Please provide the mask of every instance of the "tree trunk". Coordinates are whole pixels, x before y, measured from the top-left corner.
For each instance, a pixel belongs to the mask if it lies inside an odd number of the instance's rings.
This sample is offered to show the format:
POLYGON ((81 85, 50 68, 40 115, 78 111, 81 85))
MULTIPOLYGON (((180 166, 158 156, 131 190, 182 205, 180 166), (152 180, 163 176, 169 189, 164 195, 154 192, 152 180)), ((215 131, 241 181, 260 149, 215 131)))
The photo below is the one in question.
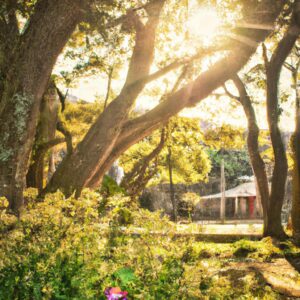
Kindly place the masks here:
POLYGON ((45 156, 48 150, 45 146, 50 141, 54 140, 55 136, 59 105, 58 97, 56 93, 56 89, 54 84, 51 80, 50 83, 41 103, 41 108, 39 122, 37 129, 36 135, 35 142, 32 153, 32 162, 27 173, 26 179, 27 187, 36 187, 41 192, 43 188, 44 176, 44 164, 45 156))
POLYGON ((39 0, 35 6, 34 12, 30 19, 29 25, 26 30, 19 38, 13 52, 8 54, 6 59, 7 71, 4 78, 4 88, 0 100, 0 122, 1 126, 0 139, 0 195, 8 198, 10 204, 10 208, 17 213, 19 209, 23 204, 23 192, 30 154, 34 139, 41 98, 45 91, 49 78, 58 55, 59 55, 81 17, 80 0, 39 0))
POLYGON ((256 178, 257 186, 263 209, 264 229, 268 226, 268 214, 269 192, 268 181, 264 162, 260 154, 259 149, 258 139, 259 135, 259 128, 257 124, 256 115, 248 93, 244 84, 237 74, 232 78, 235 85, 239 92, 239 97, 230 96, 234 98, 239 101, 242 105, 247 119, 248 125, 248 132, 247 141, 248 151, 253 171, 256 178))
MULTIPOLYGON (((267 117, 269 126, 271 141, 275 159, 273 172, 271 190, 267 214, 268 216, 267 223, 264 229, 264 235, 276 237, 280 239, 287 238, 282 226, 281 214, 285 193, 285 187, 288 167, 284 144, 282 139, 280 130, 278 125, 280 113, 278 95, 278 87, 282 66, 293 47, 300 33, 300 29, 297 23, 297 19, 298 9, 293 13, 291 24, 284 36, 279 43, 269 62, 267 59, 266 52, 264 56, 265 58, 267 81, 267 117)), ((298 1, 294 4, 298 5, 298 1)))
POLYGON ((292 212, 291 216, 292 222, 292 227, 293 237, 295 244, 300 245, 300 93, 298 83, 298 72, 300 65, 300 60, 298 57, 298 62, 296 67, 292 75, 295 87, 296 98, 295 107, 295 129, 294 133, 292 137, 292 148, 294 164, 293 167, 293 180, 292 178, 293 186, 292 212))

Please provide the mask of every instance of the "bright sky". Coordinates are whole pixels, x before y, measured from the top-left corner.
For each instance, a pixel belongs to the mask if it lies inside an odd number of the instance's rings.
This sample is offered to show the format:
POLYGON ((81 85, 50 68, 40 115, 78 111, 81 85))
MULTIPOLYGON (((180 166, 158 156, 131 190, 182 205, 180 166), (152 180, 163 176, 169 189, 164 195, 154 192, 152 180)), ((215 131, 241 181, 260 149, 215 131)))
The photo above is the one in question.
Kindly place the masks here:
MULTIPOLYGON (((243 110, 240 105, 232 106, 232 100, 225 96, 220 98, 210 97, 191 109, 186 109, 180 114, 188 117, 196 117, 205 121, 209 121, 216 125, 229 124, 236 126, 246 127, 247 125, 243 110)), ((221 19, 217 12, 213 9, 203 8, 198 6, 195 0, 190 2, 189 6, 189 20, 187 25, 190 34, 193 39, 201 39, 210 42, 215 39, 220 30, 221 25, 220 21, 221 19)), ((95 75, 79 80, 76 87, 70 89, 69 93, 81 99, 92 102, 97 98, 104 99, 106 91, 107 82, 107 78, 100 75, 95 75)), ((139 111, 145 111, 153 108, 158 104, 159 98, 143 95, 137 99, 136 108, 139 111)), ((285 113, 282 117, 282 124, 284 124, 284 130, 292 131, 294 127, 293 113, 290 108, 290 103, 286 103, 284 107, 285 113)), ((261 128, 267 128, 265 108, 257 105, 256 110, 259 124, 261 128)), ((116 94, 121 88, 125 79, 126 73, 126 67, 118 79, 112 81, 112 88, 116 94)), ((290 80, 288 72, 283 71, 282 88, 290 92, 290 80)), ((263 94, 256 95, 260 100, 264 100, 265 96, 263 94)), ((223 89, 218 89, 215 93, 224 94, 223 89)))

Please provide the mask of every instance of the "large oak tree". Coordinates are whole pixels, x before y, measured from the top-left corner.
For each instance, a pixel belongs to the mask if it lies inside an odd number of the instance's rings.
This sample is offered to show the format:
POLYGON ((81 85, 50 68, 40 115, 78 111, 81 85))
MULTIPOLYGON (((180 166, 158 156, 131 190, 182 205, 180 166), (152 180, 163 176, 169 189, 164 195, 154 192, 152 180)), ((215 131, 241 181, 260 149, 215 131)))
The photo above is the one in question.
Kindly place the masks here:
POLYGON ((133 107, 134 101, 142 90, 147 82, 155 76, 149 75, 149 70, 154 53, 155 30, 158 20, 157 14, 152 18, 150 13, 148 21, 142 28, 144 36, 148 36, 147 40, 140 39, 139 34, 140 29, 136 27, 136 44, 132 56, 126 82, 119 96, 113 100, 96 122, 71 156, 65 159, 47 187, 45 191, 54 191, 58 189, 69 195, 75 191, 78 195, 84 187, 94 187, 99 185, 105 173, 120 154, 156 129, 164 122, 184 108, 193 106, 208 96, 212 91, 220 86, 244 66, 260 44, 268 35, 271 31, 262 29, 262 24, 273 24, 281 11, 285 1, 267 1, 255 2, 244 1, 243 24, 256 24, 258 29, 246 29, 242 26, 236 29, 230 40, 231 46, 226 56, 215 64, 207 71, 201 74, 194 80, 167 96, 165 100, 152 110, 136 119, 128 119, 129 111, 133 107), (143 67, 142 72, 132 75, 132 69, 137 64, 143 67), (137 59, 143 56, 143 60, 137 59), (76 175, 69 176, 75 172, 76 175))

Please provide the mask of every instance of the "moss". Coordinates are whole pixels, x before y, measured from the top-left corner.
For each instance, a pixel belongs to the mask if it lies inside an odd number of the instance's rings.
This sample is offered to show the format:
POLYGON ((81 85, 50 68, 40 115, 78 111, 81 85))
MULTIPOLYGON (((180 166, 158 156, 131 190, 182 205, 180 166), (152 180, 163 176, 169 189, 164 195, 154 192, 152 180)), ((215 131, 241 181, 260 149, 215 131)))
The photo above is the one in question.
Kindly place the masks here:
POLYGON ((14 104, 13 118, 12 127, 8 128, 11 124, 6 124, 6 130, 4 130, 1 137, 0 152, 0 162, 7 162, 14 153, 15 149, 9 146, 10 142, 9 140, 13 138, 15 140, 20 141, 24 138, 24 133, 26 130, 27 125, 27 121, 31 105, 33 101, 33 97, 29 95, 24 94, 16 93, 13 97, 12 101, 14 104), (14 132, 14 137, 10 136, 9 132, 14 132))
POLYGON ((13 153, 13 149, 5 147, 2 145, 6 145, 8 141, 9 137, 9 133, 7 132, 3 133, 2 142, 0 146, 0 162, 4 162, 6 161, 10 158, 13 153))
POLYGON ((4 149, 1 145, 0 147, 0 162, 4 162, 8 160, 11 156, 13 154, 13 150, 11 149, 4 149))
POLYGON ((17 135, 16 138, 20 140, 22 139, 24 131, 25 131, 27 124, 27 118, 29 114, 29 109, 31 105, 33 102, 33 96, 24 94, 16 93, 13 98, 13 102, 15 103, 15 107, 14 112, 13 114, 16 121, 15 124, 15 131, 17 135))

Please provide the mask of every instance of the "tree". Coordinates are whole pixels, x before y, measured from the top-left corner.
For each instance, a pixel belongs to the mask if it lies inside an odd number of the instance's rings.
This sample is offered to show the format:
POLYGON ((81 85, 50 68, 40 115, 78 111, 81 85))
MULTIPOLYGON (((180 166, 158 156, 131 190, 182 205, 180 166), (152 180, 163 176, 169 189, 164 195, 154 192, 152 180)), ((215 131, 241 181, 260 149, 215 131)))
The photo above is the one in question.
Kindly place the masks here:
POLYGON ((264 223, 264 230, 263 235, 266 236, 267 235, 268 217, 269 190, 267 174, 265 168, 265 164, 262 158, 259 148, 259 128, 257 124, 256 116, 251 99, 246 89, 245 85, 238 75, 233 76, 233 81, 239 93, 239 96, 235 96, 230 93, 225 86, 226 93, 232 98, 238 101, 242 105, 247 119, 248 125, 247 146, 253 172, 256 178, 257 185, 258 195, 261 201, 263 209, 264 223))
POLYGON ((249 160, 249 156, 246 150, 226 150, 221 151, 213 150, 209 150, 209 156, 212 165, 212 169, 209 175, 214 178, 220 178, 220 167, 222 159, 224 160, 224 169, 226 181, 226 188, 229 189, 237 186, 240 182, 240 178, 244 176, 248 176, 248 177, 252 176, 252 171, 251 166, 249 160))
POLYGON ((267 81, 267 116, 270 134, 275 161, 273 170, 270 197, 267 207, 268 211, 267 212, 268 216, 267 223, 265 230, 265 235, 276 236, 280 238, 286 237, 281 222, 281 213, 285 192, 285 187, 287 176, 288 167, 285 149, 278 124, 280 115, 278 93, 278 86, 282 67, 295 44, 300 34, 299 9, 298 9, 300 2, 296 1, 294 4, 294 12, 291 19, 291 22, 284 36, 280 41, 269 62, 265 50, 264 53, 267 81))
POLYGON ((280 74, 283 64, 293 48, 300 33, 300 27, 298 21, 298 10, 297 8, 298 2, 296 2, 290 23, 283 37, 279 42, 269 62, 266 50, 264 46, 264 57, 266 69, 267 87, 266 85, 267 102, 267 114, 270 133, 273 152, 275 161, 273 171, 271 190, 269 191, 267 176, 265 170, 265 166, 258 149, 258 135, 259 131, 256 123, 256 119, 250 98, 243 83, 238 76, 233 77, 234 83, 239 91, 240 97, 231 96, 240 101, 243 106, 248 122, 249 133, 248 136, 248 149, 254 173, 256 177, 263 208, 264 216, 264 236, 272 236, 280 239, 287 238, 283 229, 281 221, 281 213, 285 192, 285 186, 288 168, 284 145, 282 139, 280 130, 278 126, 280 112, 279 108, 278 89, 280 74))
POLYGON ((53 176, 45 192, 56 191, 59 187, 65 194, 70 195, 74 190, 78 196, 83 188, 87 185, 92 176, 97 170, 97 166, 104 163, 112 149, 124 122, 127 118, 137 97, 144 87, 147 82, 145 79, 149 74, 154 55, 155 38, 155 34, 159 19, 159 15, 165 1, 154 1, 151 5, 147 6, 148 20, 144 26, 139 16, 133 12, 131 14, 130 29, 135 31, 135 44, 128 71, 126 81, 121 92, 99 117, 90 129, 86 136, 81 142, 72 155, 67 157, 61 164, 53 176), (76 176, 65 176, 72 173, 76 176))
POLYGON ((80 1, 65 0, 59 1, 39 0, 34 6, 34 11, 29 10, 30 1, 25 1, 21 4, 16 1, 1 1, 2 12, 0 19, 0 71, 1 75, 0 94, 0 123, 2 129, 0 133, 0 194, 6 196, 10 202, 10 208, 16 211, 23 205, 23 189, 25 185, 25 179, 30 152, 33 144, 41 100, 45 90, 54 65, 58 56, 74 30, 75 26, 82 18, 84 4, 80 1), (29 19, 24 28, 20 29, 17 17, 18 12, 29 19))
POLYGON ((43 0, 33 1, 13 1, 1 1, 0 30, 0 122, 2 129, 0 135, 0 194, 7 197, 10 203, 10 208, 16 212, 23 204, 23 191, 30 153, 32 148, 39 115, 39 109, 42 97, 45 92, 49 79, 58 56, 62 51, 76 27, 83 20, 90 23, 94 22, 99 30, 103 29, 105 23, 110 27, 119 24, 121 20, 127 19, 123 16, 109 23, 112 17, 107 12, 117 5, 114 1, 101 1, 101 6, 97 5, 97 1, 72 1, 68 0, 56 1, 43 0), (21 25, 25 19, 25 26, 21 25))
POLYGON ((247 151, 245 148, 245 130, 242 128, 235 127, 224 124, 219 127, 210 127, 204 131, 203 140, 211 161, 212 167, 211 171, 209 175, 214 178, 220 178, 220 166, 223 159, 224 161, 224 167, 226 182, 226 187, 229 188, 235 187, 239 182, 239 178, 243 176, 251 176, 252 172, 247 151))
MULTIPOLYGON (((159 19, 159 13, 165 1, 153 0, 139 8, 129 10, 126 14, 113 22, 107 23, 107 11, 116 5, 114 1, 101 2, 100 8, 96 4, 96 9, 100 22, 98 27, 105 31, 105 25, 108 29, 121 23, 124 30, 135 31, 135 44, 125 85, 121 92, 107 107, 72 154, 66 157, 52 178, 45 191, 53 191, 59 188, 67 194, 74 192, 79 195, 83 187, 92 186, 99 182, 114 160, 131 145, 147 135, 185 107, 191 106, 202 100, 244 66, 256 49, 257 45, 269 34, 269 30, 237 28, 228 55, 198 77, 170 95, 152 111, 134 120, 129 120, 129 114, 136 98, 147 83, 184 63, 176 62, 150 75, 149 72, 154 53, 155 32, 159 19), (144 24, 145 16, 148 20, 144 24)), ((60 1, 39 0, 32 5, 31 1, 24 1, 21 6, 35 8, 25 10, 25 16, 30 22, 19 32, 16 12, 20 12, 18 2, 6 1, 1 6, 5 11, 1 18, 1 72, 0 123, 3 129, 0 134, 0 175, 0 193, 9 199, 11 209, 17 212, 23 201, 22 195, 30 152, 32 148, 38 118, 40 103, 56 60, 78 23, 83 19, 89 23, 92 19, 86 13, 90 11, 90 2, 64 0, 60 1)), ((250 24, 262 21, 273 24, 287 1, 281 0, 273 1, 265 0, 257 2, 244 1, 243 22, 250 24)))
POLYGON ((292 77, 292 86, 295 92, 295 129, 291 139, 291 144, 293 160, 293 173, 292 177, 293 187, 292 210, 291 219, 292 217, 292 223, 293 237, 294 241, 298 246, 300 243, 300 147, 300 105, 299 82, 299 76, 300 58, 299 47, 300 46, 296 45, 293 50, 292 55, 292 63, 290 64, 286 62, 285 65, 291 73, 292 77))
POLYGON ((40 116, 39 121, 36 132, 35 142, 32 151, 32 156, 31 163, 28 170, 26 178, 26 187, 36 187, 41 192, 43 188, 44 172, 44 168, 45 156, 48 150, 54 146, 64 141, 64 139, 60 138, 55 139, 55 135, 58 119, 58 115, 59 103, 54 83, 51 80, 46 93, 43 97, 40 110, 40 116))
POLYGON ((280 114, 278 94, 278 88, 281 70, 284 63, 293 48, 300 33, 300 25, 298 21, 299 15, 298 6, 300 2, 296 1, 294 5, 294 10, 288 27, 284 35, 278 43, 274 52, 269 60, 267 56, 266 47, 263 47, 266 72, 267 116, 273 152, 275 161, 272 176, 271 189, 269 192, 268 182, 264 163, 258 149, 258 128, 256 124, 256 119, 250 98, 243 83, 237 75, 233 79, 234 83, 239 91, 240 97, 236 98, 241 102, 248 120, 248 126, 249 130, 248 139, 248 148, 254 173, 256 177, 263 208, 264 216, 264 236, 272 236, 281 239, 287 238, 283 229, 281 221, 281 212, 284 199, 288 165, 280 130, 278 125, 280 114))
MULTIPOLYGON (((54 175, 45 192, 50 192, 61 188, 67 195, 75 191, 79 195, 83 187, 91 187, 98 186, 103 176, 118 156, 132 145, 148 135, 171 117, 185 107, 193 106, 206 97, 215 89, 224 83, 244 65, 255 51, 257 46, 268 35, 269 30, 237 28, 236 32, 240 35, 238 41, 231 43, 232 47, 228 55, 194 80, 167 96, 165 100, 152 110, 144 115, 132 120, 128 120, 128 114, 135 99, 144 87, 147 82, 157 77, 157 72, 150 76, 148 73, 151 63, 148 59, 153 56, 153 47, 155 36, 155 28, 158 22, 157 13, 159 9, 155 7, 156 17, 149 15, 148 23, 141 28, 135 26, 136 34, 136 45, 131 60, 126 82, 119 96, 113 100, 89 131, 87 135, 79 145, 72 156, 64 160, 59 169, 54 175), (140 47, 139 30, 143 30, 143 37, 147 36, 147 43, 140 47), (138 76, 131 73, 137 64, 143 67, 143 72, 139 72, 138 76), (143 56, 143 61, 137 61, 135 52, 143 56), (79 176, 68 176, 75 173, 79 176)), ((263 20, 269 24, 274 22, 286 1, 277 1, 274 6, 274 2, 262 1, 254 4, 256 9, 248 3, 244 3, 244 22, 251 23, 263 20), (269 12, 270 6, 274 10, 269 12)), ((162 3, 156 3, 161 8, 162 3)))

